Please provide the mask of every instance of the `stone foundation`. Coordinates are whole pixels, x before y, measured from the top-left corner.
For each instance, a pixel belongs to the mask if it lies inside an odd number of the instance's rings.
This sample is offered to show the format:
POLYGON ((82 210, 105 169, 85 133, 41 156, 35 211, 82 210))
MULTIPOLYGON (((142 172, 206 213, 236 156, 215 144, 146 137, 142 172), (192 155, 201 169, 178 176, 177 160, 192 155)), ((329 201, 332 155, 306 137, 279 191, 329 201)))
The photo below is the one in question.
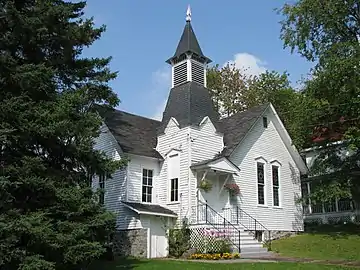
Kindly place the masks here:
MULTIPOLYGON (((297 234, 297 232, 289 231, 271 231, 271 236, 270 234, 271 240, 274 240, 282 238, 286 238, 297 234)), ((268 239, 268 237, 269 236, 265 235, 265 239, 268 239)))
POLYGON ((113 244, 113 251, 115 256, 130 256, 146 258, 147 256, 147 229, 135 229, 131 230, 122 230, 115 233, 113 244))

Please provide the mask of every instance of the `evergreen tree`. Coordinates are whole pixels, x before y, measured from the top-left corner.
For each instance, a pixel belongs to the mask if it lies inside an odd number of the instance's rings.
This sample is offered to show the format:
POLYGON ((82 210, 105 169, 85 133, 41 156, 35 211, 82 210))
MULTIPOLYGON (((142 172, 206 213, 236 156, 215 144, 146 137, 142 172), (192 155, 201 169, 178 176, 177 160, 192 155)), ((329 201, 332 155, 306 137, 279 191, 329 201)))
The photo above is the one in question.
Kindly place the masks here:
POLYGON ((96 103, 111 107, 118 103, 118 98, 107 83, 116 77, 116 73, 111 72, 108 67, 111 58, 85 58, 81 56, 84 47, 90 46, 104 31, 105 27, 95 28, 92 19, 83 18, 85 2, 68 2, 60 0, 0 0, 0 151, 1 156, 0 171, 0 269, 81 269, 104 253, 104 246, 114 229, 115 223, 113 215, 109 213, 98 203, 89 183, 92 174, 102 174, 110 177, 112 172, 121 167, 123 162, 114 162, 100 152, 93 149, 94 138, 98 136, 101 119, 94 109, 96 103))

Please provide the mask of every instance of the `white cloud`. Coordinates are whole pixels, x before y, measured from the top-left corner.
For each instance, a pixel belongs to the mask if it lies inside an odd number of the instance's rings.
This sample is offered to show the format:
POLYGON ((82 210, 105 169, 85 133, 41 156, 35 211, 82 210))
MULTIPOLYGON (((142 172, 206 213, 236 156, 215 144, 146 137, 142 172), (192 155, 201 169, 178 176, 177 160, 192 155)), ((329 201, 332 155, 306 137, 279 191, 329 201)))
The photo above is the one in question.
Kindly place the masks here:
POLYGON ((160 104, 159 102, 159 105, 155 107, 155 113, 150 117, 153 119, 161 121, 162 120, 163 112, 165 108, 167 101, 167 99, 163 100, 160 104))
POLYGON ((234 59, 229 61, 224 64, 225 66, 227 63, 234 64, 236 68, 244 70, 244 73, 248 75, 258 75, 265 72, 267 68, 266 67, 266 63, 255 56, 251 54, 247 53, 238 53, 234 55, 234 59))
POLYGON ((166 105, 168 92, 171 86, 171 69, 167 67, 166 68, 164 67, 152 73, 152 95, 153 95, 155 99, 155 103, 153 107, 155 109, 153 114, 150 117, 157 120, 161 120, 162 119, 162 115, 166 105))
POLYGON ((169 87, 170 85, 171 80, 170 68, 162 68, 152 73, 152 80, 155 85, 156 86, 165 87, 163 86, 169 87))

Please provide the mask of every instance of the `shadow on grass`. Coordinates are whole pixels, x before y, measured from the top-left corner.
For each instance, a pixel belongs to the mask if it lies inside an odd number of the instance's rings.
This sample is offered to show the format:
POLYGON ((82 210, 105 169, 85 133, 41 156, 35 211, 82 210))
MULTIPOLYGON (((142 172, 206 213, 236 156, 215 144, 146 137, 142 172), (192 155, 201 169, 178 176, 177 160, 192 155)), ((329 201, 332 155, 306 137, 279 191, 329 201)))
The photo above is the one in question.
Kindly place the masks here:
POLYGON ((339 238, 347 238, 351 236, 358 235, 359 237, 360 233, 360 225, 349 223, 351 224, 332 225, 327 224, 315 226, 313 226, 305 228, 305 232, 310 234, 325 235, 329 236, 336 239, 339 238))
POLYGON ((142 264, 148 263, 148 261, 144 259, 119 257, 117 258, 116 258, 112 261, 108 261, 104 260, 95 262, 94 264, 89 267, 89 270, 99 270, 97 269, 106 270, 121 270, 125 269, 127 270, 136 269, 136 267, 142 264))

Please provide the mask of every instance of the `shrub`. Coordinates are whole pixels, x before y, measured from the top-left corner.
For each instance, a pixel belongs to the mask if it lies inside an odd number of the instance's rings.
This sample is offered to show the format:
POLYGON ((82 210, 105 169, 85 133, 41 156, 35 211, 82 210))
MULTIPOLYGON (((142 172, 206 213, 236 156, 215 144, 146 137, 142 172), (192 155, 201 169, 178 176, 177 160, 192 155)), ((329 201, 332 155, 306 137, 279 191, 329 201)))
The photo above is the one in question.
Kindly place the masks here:
POLYGON ((190 230, 186 222, 183 222, 182 227, 179 229, 170 229, 168 234, 169 252, 169 256, 178 258, 182 256, 182 254, 188 250, 189 250, 190 246, 190 230))

